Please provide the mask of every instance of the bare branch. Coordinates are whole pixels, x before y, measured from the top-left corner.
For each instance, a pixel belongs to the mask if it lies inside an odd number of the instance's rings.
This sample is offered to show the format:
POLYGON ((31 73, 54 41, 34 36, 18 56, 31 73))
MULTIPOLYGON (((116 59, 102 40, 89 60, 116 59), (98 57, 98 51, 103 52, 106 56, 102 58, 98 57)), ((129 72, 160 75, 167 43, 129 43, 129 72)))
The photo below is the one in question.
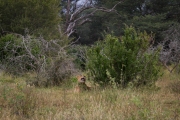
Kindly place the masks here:
POLYGON ((35 38, 33 37, 28 35, 24 36, 17 34, 13 34, 17 36, 18 37, 14 39, 18 39, 18 43, 15 43, 7 42, 5 47, 4 50, 8 53, 6 57, 2 60, 2 64, 5 65, 4 70, 9 73, 13 73, 15 75, 20 75, 24 73, 34 71, 32 72, 36 74, 36 82, 39 81, 37 82, 44 80, 47 84, 56 85, 60 85, 65 78, 66 77, 68 78, 72 73, 76 72, 74 65, 72 61, 73 58, 69 57, 65 49, 68 47, 72 47, 70 46, 74 43, 68 44, 64 43, 64 40, 52 40, 48 41, 42 38, 43 37, 35 38))
MULTIPOLYGON (((69 38, 75 31, 75 27, 77 27, 77 26, 85 24, 87 22, 93 21, 89 18, 91 17, 98 11, 106 12, 111 13, 109 12, 114 12, 118 14, 115 9, 117 6, 118 5, 122 3, 124 1, 122 0, 120 1, 116 4, 110 9, 108 9, 104 7, 95 7, 93 4, 92 0, 86 0, 83 5, 82 5, 79 7, 77 7, 77 4, 78 0, 76 0, 74 4, 74 8, 77 8, 75 9, 74 10, 72 14, 71 12, 71 15, 68 11, 67 16, 70 14, 69 18, 69 19, 66 20, 67 25, 66 26, 64 34, 65 33, 69 38), (90 11, 92 12, 88 13, 82 15, 83 12, 87 10, 92 10, 90 11)), ((71 4, 73 3, 68 3, 71 4)))
POLYGON ((93 21, 89 18, 87 18, 83 20, 77 25, 82 25, 86 23, 86 22, 90 22, 93 21))
POLYGON ((168 29, 169 30, 164 31, 163 36, 164 34, 164 41, 158 46, 161 46, 162 49, 160 53, 160 60, 165 67, 167 68, 170 73, 179 65, 180 59, 180 35, 179 31, 180 29, 180 25, 176 25, 178 26, 173 26, 168 29), (169 64, 173 64, 173 68, 171 70, 170 67, 167 65, 169 64))

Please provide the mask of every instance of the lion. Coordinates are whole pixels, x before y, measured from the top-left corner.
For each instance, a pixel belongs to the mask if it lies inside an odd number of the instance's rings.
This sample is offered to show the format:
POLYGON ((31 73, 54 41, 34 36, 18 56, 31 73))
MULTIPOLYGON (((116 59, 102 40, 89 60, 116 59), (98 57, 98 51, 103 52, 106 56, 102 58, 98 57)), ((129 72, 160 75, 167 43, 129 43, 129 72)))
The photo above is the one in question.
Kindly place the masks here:
POLYGON ((75 88, 74 92, 78 92, 78 93, 83 91, 87 91, 91 90, 91 86, 90 88, 85 82, 86 82, 86 77, 82 75, 78 76, 77 77, 77 82, 78 82, 75 88))

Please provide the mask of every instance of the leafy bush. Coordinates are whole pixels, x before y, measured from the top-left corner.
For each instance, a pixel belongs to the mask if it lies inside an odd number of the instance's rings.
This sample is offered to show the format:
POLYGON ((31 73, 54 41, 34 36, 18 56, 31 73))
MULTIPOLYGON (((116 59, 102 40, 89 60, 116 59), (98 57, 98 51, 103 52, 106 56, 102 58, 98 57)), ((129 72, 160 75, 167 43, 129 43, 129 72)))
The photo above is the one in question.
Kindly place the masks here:
POLYGON ((11 34, 8 34, 0 38, 0 52, 1 56, 0 61, 6 58, 7 58, 7 57, 12 55, 12 53, 11 49, 13 48, 20 52, 20 47, 19 49, 17 45, 19 40, 15 35, 11 34), (13 47, 16 46, 16 48, 13 47))
POLYGON ((94 81, 99 83, 101 85, 107 85, 111 83, 125 87, 128 85, 138 86, 141 85, 153 84, 155 80, 157 80, 159 73, 158 55, 158 51, 154 51, 149 52, 149 47, 151 36, 149 35, 145 32, 138 32, 132 27, 127 27, 124 31, 124 36, 123 36, 119 39, 116 37, 111 35, 107 35, 104 40, 105 41, 100 41, 98 42, 88 50, 87 55, 87 66, 86 66, 89 71, 89 75, 93 78, 94 81))
POLYGON ((16 34, 8 34, 0 38, 0 50, 1 56, 0 60, 3 65, 6 65, 7 70, 11 73, 15 73, 16 71, 19 73, 24 72, 30 70, 34 70, 37 68, 35 64, 36 64, 35 61, 32 56, 37 57, 41 52, 42 45, 41 45, 40 41, 37 41, 37 39, 30 37, 32 38, 30 38, 16 34), (31 55, 31 59, 30 57, 31 55))

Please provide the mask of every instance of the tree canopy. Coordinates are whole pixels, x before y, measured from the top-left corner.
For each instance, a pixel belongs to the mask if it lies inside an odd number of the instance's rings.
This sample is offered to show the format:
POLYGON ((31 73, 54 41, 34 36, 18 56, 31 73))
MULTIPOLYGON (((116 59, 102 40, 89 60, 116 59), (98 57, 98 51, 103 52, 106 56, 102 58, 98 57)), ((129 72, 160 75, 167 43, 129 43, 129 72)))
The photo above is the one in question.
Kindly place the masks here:
POLYGON ((79 0, 61 0, 63 1, 55 0, 50 1, 46 0, 8 0, 4 1, 0 1, 0 35, 13 32, 14 33, 24 34, 27 32, 37 35, 43 34, 43 36, 52 36, 56 33, 58 33, 57 26, 61 25, 62 32, 68 35, 68 37, 72 37, 77 39, 80 38, 79 42, 85 44, 90 44, 99 39, 102 39, 104 33, 112 33, 118 36, 123 34, 124 24, 132 25, 136 28, 141 30, 145 30, 150 33, 151 32, 156 33, 156 39, 158 42, 162 40, 161 32, 165 31, 172 25, 180 22, 180 2, 177 0, 134 0, 133 2, 130 0, 84 0, 83 2, 79 0))
MULTIPOLYGON (((161 33, 166 30, 172 25, 180 22, 180 2, 177 0, 162 0, 164 1, 158 0, 134 0, 133 2, 130 0, 123 0, 121 4, 118 4, 115 8, 118 14, 112 13, 99 13, 99 12, 95 14, 94 21, 84 26, 80 26, 78 30, 80 31, 80 36, 84 36, 82 41, 85 43, 91 41, 92 43, 98 39, 102 39, 104 31, 105 32, 112 33, 118 36, 123 34, 124 24, 131 25, 141 30, 145 30, 150 33, 151 32, 155 33, 156 35, 156 41, 158 42, 162 40, 162 38, 161 33), (93 39, 86 36, 96 36, 93 39), (85 28, 91 28, 90 30, 88 29, 88 30, 85 28), (96 34, 99 33, 98 35, 96 34)), ((95 5, 98 6, 103 7, 110 8, 115 4, 119 2, 119 0, 95 0, 95 5)))
POLYGON ((14 33, 24 34, 27 29, 29 33, 36 34, 36 35, 39 34, 47 35, 48 34, 55 29, 60 22, 60 20, 61 20, 59 15, 60 9, 60 5, 59 7, 60 1, 58 0, 12 0, 1 0, 0 3, 0 33, 1 35, 4 34, 13 32, 14 33))

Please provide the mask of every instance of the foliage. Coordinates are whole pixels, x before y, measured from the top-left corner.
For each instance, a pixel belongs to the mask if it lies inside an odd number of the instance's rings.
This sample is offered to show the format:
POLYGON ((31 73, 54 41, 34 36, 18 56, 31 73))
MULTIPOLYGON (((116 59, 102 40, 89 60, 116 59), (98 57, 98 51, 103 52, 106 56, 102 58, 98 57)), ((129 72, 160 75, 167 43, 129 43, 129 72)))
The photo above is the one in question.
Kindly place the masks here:
POLYGON ((15 33, 23 34, 29 31, 30 34, 33 34, 32 33, 37 35, 42 34, 47 36, 51 34, 53 35, 56 28, 60 21, 60 18, 58 14, 60 10, 59 6, 59 0, 50 0, 52 1, 46 0, 15 0, 17 1, 11 0, 3 0, 1 1, 0 2, 0 24, 1 29, 0 33, 1 35, 7 32, 8 33, 14 32, 15 33))
POLYGON ((161 33, 169 28, 169 26, 170 26, 176 23, 177 22, 171 21, 169 21, 165 20, 166 16, 166 14, 158 14, 154 16, 153 15, 139 16, 134 16, 130 21, 129 19, 126 23, 128 24, 126 25, 132 25, 132 23, 134 27, 139 29, 140 30, 144 30, 148 32, 149 33, 153 32, 154 33, 156 34, 155 44, 157 45, 159 42, 163 41, 163 37, 161 33))
MULTIPOLYGON (((7 58, 7 57, 12 55, 12 52, 9 51, 15 46, 19 44, 19 42, 18 44, 19 40, 15 35, 11 34, 8 34, 0 38, 0 52, 1 56, 0 61, 6 58, 7 58)), ((15 49, 20 52, 21 50, 20 49, 22 48, 18 48, 18 45, 15 49)))
POLYGON ((78 26, 77 28, 77 32, 81 37, 80 41, 79 42, 83 44, 91 44, 100 39, 103 39, 103 37, 102 33, 107 32, 108 32, 108 33, 113 31, 114 33, 115 31, 116 30, 111 28, 114 28, 116 25, 116 28, 119 28, 119 25, 114 22, 113 24, 111 21, 111 20, 115 18, 111 15, 114 13, 109 13, 97 12, 96 11, 95 16, 92 17, 92 21, 81 26, 78 26))
POLYGON ((7 46, 1 46, 1 53, 6 52, 6 54, 1 60, 1 65, 2 63, 4 67, 3 70, 5 70, 7 74, 8 73, 15 75, 21 75, 27 72, 33 72, 37 75, 36 76, 33 81, 28 81, 28 84, 38 86, 59 85, 69 77, 75 70, 73 59, 67 52, 67 50, 70 45, 68 45, 70 41, 66 37, 62 35, 60 39, 59 39, 48 41, 41 37, 36 37, 28 35, 24 36, 20 35, 11 35, 11 34, 3 37, 1 42, 7 46))
POLYGON ((152 52, 148 52, 148 50, 150 42, 152 36, 149 35, 145 32, 141 32, 137 31, 132 27, 127 27, 126 25, 126 29, 124 31, 124 36, 122 36, 120 40, 116 37, 111 35, 107 35, 104 41, 100 41, 98 42, 88 50, 87 57, 87 68, 94 81, 97 82, 102 85, 106 85, 110 83, 112 80, 117 84, 122 85, 120 86, 125 87, 129 84, 133 84, 135 86, 151 84, 153 84, 155 80, 157 80, 159 74, 158 57, 158 51, 152 52))
MULTIPOLYGON (((120 4, 116 6, 116 9, 118 14, 105 14, 96 12, 94 17, 92 18, 92 22, 89 24, 84 25, 79 28, 77 28, 77 30, 82 38, 82 43, 93 43, 98 40, 102 38, 102 34, 105 30, 108 33, 112 33, 117 36, 123 35, 124 23, 128 25, 133 25, 134 27, 144 31, 144 30, 150 33, 152 32, 156 34, 155 38, 156 36, 155 42, 156 44, 163 40, 163 36, 160 34, 165 30, 166 30, 173 24, 180 22, 180 12, 179 1, 177 0, 163 0, 165 1, 157 0, 134 0, 132 3, 132 0, 121 0, 124 1, 120 4), (86 29, 89 28, 91 29, 86 29)), ((96 7, 97 6, 99 6, 105 8, 110 8, 120 0, 95 0, 96 7)))
POLYGON ((84 71, 85 69, 86 59, 86 55, 87 49, 90 47, 83 45, 73 45, 68 51, 69 54, 74 58, 74 62, 77 68, 78 66, 79 69, 80 70, 84 71))

